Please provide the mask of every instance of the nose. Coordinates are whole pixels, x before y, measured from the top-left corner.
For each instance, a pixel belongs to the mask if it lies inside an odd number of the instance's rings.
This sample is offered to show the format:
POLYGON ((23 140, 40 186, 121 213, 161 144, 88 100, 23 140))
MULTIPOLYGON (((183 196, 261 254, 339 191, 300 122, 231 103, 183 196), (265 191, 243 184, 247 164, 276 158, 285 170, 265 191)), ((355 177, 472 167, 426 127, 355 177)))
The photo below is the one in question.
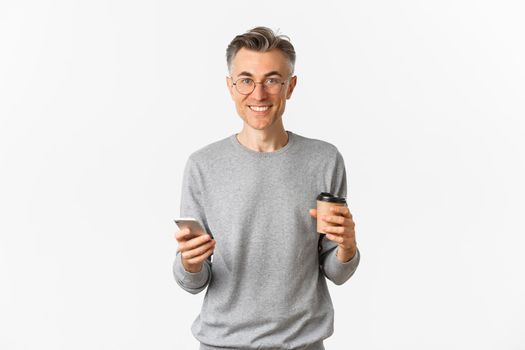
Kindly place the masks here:
POLYGON ((263 100, 267 97, 267 93, 264 87, 263 83, 255 83, 255 88, 253 92, 252 93, 252 97, 255 99, 259 100, 263 100))

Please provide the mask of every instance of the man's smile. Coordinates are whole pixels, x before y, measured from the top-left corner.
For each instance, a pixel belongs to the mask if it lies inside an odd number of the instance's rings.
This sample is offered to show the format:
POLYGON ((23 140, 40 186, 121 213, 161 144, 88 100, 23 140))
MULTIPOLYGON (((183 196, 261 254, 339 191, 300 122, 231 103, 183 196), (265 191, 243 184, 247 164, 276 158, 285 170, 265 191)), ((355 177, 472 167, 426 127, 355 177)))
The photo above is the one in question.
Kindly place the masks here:
POLYGON ((258 112, 262 112, 266 111, 271 108, 271 105, 263 105, 259 106, 253 105, 249 105, 249 108, 253 111, 258 112))

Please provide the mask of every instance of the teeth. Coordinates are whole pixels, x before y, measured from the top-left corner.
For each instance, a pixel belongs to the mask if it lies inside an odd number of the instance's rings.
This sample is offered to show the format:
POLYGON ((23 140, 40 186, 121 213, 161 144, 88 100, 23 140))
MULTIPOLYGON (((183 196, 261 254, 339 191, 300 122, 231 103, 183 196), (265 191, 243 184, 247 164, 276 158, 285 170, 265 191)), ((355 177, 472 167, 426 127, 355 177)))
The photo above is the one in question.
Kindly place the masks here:
POLYGON ((250 106, 250 110, 251 109, 255 111, 265 111, 271 107, 269 106, 250 106))

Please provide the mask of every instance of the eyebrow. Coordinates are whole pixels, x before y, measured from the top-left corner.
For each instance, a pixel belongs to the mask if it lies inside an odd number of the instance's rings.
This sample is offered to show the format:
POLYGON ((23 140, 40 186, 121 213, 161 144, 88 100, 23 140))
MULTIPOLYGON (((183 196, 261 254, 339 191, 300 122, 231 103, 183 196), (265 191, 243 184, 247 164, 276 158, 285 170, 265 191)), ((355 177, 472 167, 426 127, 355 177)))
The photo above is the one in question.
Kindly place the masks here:
MULTIPOLYGON (((276 75, 280 77, 282 77, 282 75, 277 71, 272 71, 267 73, 263 76, 266 77, 276 75)), ((238 77, 240 76, 244 76, 253 77, 253 75, 251 73, 244 71, 237 75, 238 77)))

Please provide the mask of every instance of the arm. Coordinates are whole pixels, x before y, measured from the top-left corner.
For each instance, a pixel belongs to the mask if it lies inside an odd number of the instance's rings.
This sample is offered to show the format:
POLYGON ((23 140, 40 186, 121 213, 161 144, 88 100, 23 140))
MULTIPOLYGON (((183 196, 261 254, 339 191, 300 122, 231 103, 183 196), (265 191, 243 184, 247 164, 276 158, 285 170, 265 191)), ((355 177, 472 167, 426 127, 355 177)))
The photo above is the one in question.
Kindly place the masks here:
POLYGON ((211 260, 207 259, 204 263, 201 270, 195 273, 186 271, 183 266, 182 261, 181 253, 179 251, 176 255, 175 261, 173 265, 173 271, 175 279, 178 284, 182 288, 186 291, 192 294, 196 294, 204 290, 209 283, 211 279, 212 272, 211 271, 211 260))
MULTIPOLYGON (((345 223, 335 222, 335 224, 344 225, 344 233, 331 235, 321 236, 319 244, 319 261, 321 269, 326 277, 338 285, 345 283, 355 272, 360 261, 360 253, 355 242, 354 222, 349 210, 343 215, 341 212, 333 214, 340 216, 335 218, 345 223)), ((346 172, 343 157, 337 150, 330 191, 336 196, 346 197, 347 193, 347 185, 346 172)))
MULTIPOLYGON (((210 233, 204 210, 203 201, 203 189, 200 175, 196 162, 190 157, 186 164, 184 171, 180 207, 180 217, 192 217, 198 220, 204 227, 207 232, 210 233)), ((183 265, 181 252, 177 252, 173 265, 173 271, 174 277, 179 286, 189 293, 196 294, 204 290, 211 280, 212 274, 212 261, 210 256, 204 261, 200 270, 196 272, 187 271, 183 265)))
POLYGON ((337 285, 340 285, 346 282, 354 273, 359 265, 360 257, 359 249, 356 246, 356 251, 352 259, 346 262, 341 261, 337 256, 337 250, 339 249, 336 243, 325 238, 323 238, 319 245, 319 260, 321 269, 326 277, 337 285))

